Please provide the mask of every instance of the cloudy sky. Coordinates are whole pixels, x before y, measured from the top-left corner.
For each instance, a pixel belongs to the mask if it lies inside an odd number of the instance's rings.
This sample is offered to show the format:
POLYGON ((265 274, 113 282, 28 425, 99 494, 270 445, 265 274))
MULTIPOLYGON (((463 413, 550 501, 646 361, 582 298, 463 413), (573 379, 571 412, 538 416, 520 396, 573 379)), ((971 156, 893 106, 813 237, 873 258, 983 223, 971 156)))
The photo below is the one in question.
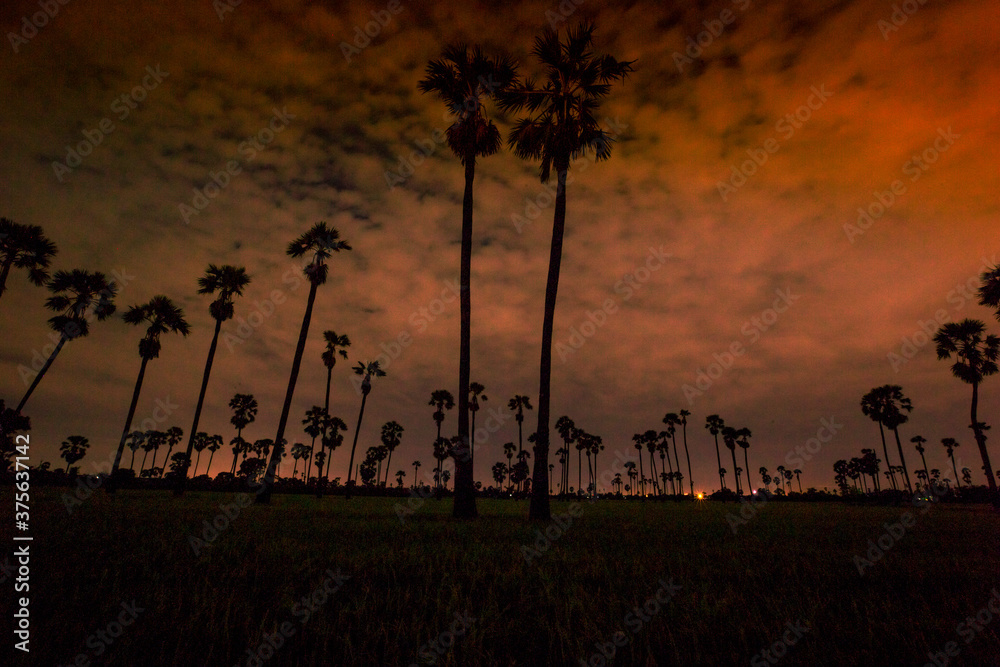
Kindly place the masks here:
MULTIPOLYGON (((861 414, 858 400, 875 385, 901 384, 916 408, 901 431, 911 470, 918 460, 908 438, 926 436, 931 467, 947 468, 940 438, 957 437, 961 461, 979 476, 981 464, 967 425, 970 389, 951 377, 920 329, 936 317, 996 319, 968 297, 984 264, 996 263, 1000 128, 997 112, 1000 6, 990 0, 929 1, 907 16, 887 1, 737 2, 562 4, 568 24, 595 19, 597 49, 636 62, 636 72, 601 107, 607 128, 620 136, 610 161, 574 168, 555 330, 553 412, 604 438, 607 453, 630 450, 633 432, 660 427, 665 412, 692 411, 689 437, 697 489, 717 489, 714 447, 702 424, 711 412, 753 431, 750 466, 774 468, 832 419, 837 433, 802 468, 803 485, 833 486, 832 463, 879 444, 877 426, 861 414)), ((320 290, 293 408, 294 423, 323 398, 322 330, 350 335, 350 364, 395 351, 369 399, 358 451, 377 443, 380 424, 394 418, 407 429, 392 468, 420 459, 431 468, 431 390, 457 388, 458 304, 449 297, 458 273, 463 172, 456 158, 435 138, 448 125, 440 102, 415 90, 426 63, 452 41, 506 50, 532 72, 531 38, 559 16, 559 3, 246 2, 230 7, 204 0, 146 5, 95 0, 60 5, 57 16, 43 17, 36 2, 7 2, 0 11, 5 38, 0 76, 5 101, 0 128, 0 215, 42 228, 60 246, 54 268, 100 270, 121 280, 120 310, 164 293, 183 306, 193 333, 164 339, 162 354, 148 368, 135 423, 170 411, 161 425, 189 428, 212 329, 207 298, 196 295, 196 280, 210 262, 244 265, 254 278, 216 358, 201 429, 233 437, 227 402, 235 392, 254 393, 261 408, 247 438, 273 437, 308 290, 288 279, 299 268, 283 253, 288 242, 321 219, 336 227, 355 249, 332 258, 329 283, 320 290)), ((488 407, 503 410, 514 393, 537 397, 540 332, 552 208, 536 167, 505 152, 480 162, 477 173, 473 271, 472 378, 487 385, 488 407)), ((90 460, 106 460, 122 429, 139 364, 139 331, 116 318, 66 346, 28 404, 34 456, 57 463, 59 442, 74 433, 91 438, 90 460)), ((43 291, 15 273, 0 304, 0 397, 15 405, 27 386, 22 371, 49 343, 43 291)), ((346 362, 335 368, 331 409, 354 429, 359 400, 346 362)), ((477 479, 484 479, 518 430, 508 416, 477 453, 477 479)), ((992 423, 1000 405, 1000 380, 984 385, 981 418, 992 423)), ((349 446, 334 455, 334 475, 344 475, 349 446)), ((216 458, 213 473, 228 468, 227 446, 216 458)), ((505 134, 515 118, 496 116, 505 134)), ((296 426, 288 440, 307 441, 296 426)))

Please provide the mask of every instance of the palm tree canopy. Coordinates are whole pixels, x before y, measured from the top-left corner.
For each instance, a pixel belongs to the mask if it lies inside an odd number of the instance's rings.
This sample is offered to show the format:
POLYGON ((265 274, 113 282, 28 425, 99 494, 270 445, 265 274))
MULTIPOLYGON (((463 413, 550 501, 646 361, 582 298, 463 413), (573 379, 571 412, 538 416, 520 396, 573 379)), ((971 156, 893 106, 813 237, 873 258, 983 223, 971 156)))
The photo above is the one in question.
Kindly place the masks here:
POLYGON ((494 154, 499 150, 501 143, 500 131, 486 115, 482 107, 488 98, 497 98, 508 91, 516 80, 516 67, 514 61, 506 56, 488 57, 479 46, 470 48, 464 45, 449 45, 443 52, 441 57, 428 63, 425 76, 418 84, 418 89, 424 93, 436 93, 456 119, 446 131, 447 144, 464 166, 469 158, 484 157, 494 154))
POLYGON ((234 412, 231 422, 237 429, 242 429, 254 421, 258 410, 258 403, 252 394, 242 394, 238 393, 233 396, 228 405, 234 412))
POLYGON ((214 319, 221 322, 233 318, 234 310, 232 300, 234 296, 242 296, 244 290, 252 280, 244 267, 238 267, 231 265, 216 266, 215 264, 209 264, 204 276, 198 278, 198 294, 214 294, 218 291, 218 296, 210 306, 210 313, 214 319))
POLYGON ((325 283, 328 275, 328 266, 325 261, 335 252, 353 249, 346 241, 342 241, 338 230, 327 226, 326 222, 318 222, 304 234, 289 243, 286 252, 290 257, 297 258, 313 255, 310 261, 302 270, 313 285, 320 285, 325 283))
POLYGON ((985 324, 980 321, 967 318, 959 322, 950 322, 943 325, 934 337, 938 358, 942 360, 949 359, 954 353, 956 360, 951 368, 954 375, 959 379, 969 384, 980 384, 985 377, 996 373, 998 369, 997 360, 1000 355, 1000 337, 992 334, 985 334, 985 324))
MULTIPOLYGON (((22 225, 6 218, 0 218, 0 269, 13 267, 28 270, 28 278, 34 285, 43 286, 49 277, 48 268, 57 250, 56 245, 44 235, 43 229, 36 225, 22 225)), ((0 286, 1 292, 4 286, 0 286)))
POLYGON ((140 356, 146 359, 157 358, 161 345, 159 339, 162 334, 173 332, 187 336, 191 329, 184 319, 182 309, 177 306, 166 296, 160 295, 153 297, 147 304, 132 306, 122 316, 123 320, 128 324, 138 325, 144 322, 148 323, 146 333, 139 343, 140 356))
POLYGON ((86 336, 89 332, 90 315, 101 321, 105 320, 113 314, 116 308, 114 301, 118 288, 114 281, 109 281, 103 273, 76 269, 71 271, 60 270, 56 272, 47 284, 48 290, 54 294, 46 300, 45 306, 58 314, 48 320, 52 329, 64 335, 69 339, 86 336))
POLYGON ((552 166, 559 172, 568 168, 571 159, 593 150, 598 161, 609 157, 613 137, 601 129, 594 115, 601 99, 609 94, 612 81, 623 80, 632 70, 633 61, 620 61, 608 55, 600 56, 593 52, 594 24, 582 24, 569 30, 566 41, 562 42, 558 33, 550 28, 535 39, 532 54, 542 63, 544 83, 539 88, 531 78, 522 83, 516 82, 510 91, 499 95, 500 106, 507 111, 526 111, 529 115, 516 123, 509 136, 508 143, 518 157, 528 160, 541 159, 539 175, 542 182, 549 180, 552 166))
POLYGON ((996 316, 1000 321, 1000 266, 996 266, 984 271, 981 276, 982 283, 978 291, 980 304, 997 309, 996 316))
POLYGON ((381 442, 391 451, 395 449, 401 442, 401 436, 405 429, 396 421, 389 421, 382 426, 381 435, 381 442))
POLYGON ((326 348, 322 354, 322 361, 327 368, 331 369, 335 366, 337 353, 343 358, 347 360, 348 354, 344 348, 351 346, 351 341, 347 335, 339 335, 335 332, 331 330, 326 330, 323 334, 326 344, 326 348))

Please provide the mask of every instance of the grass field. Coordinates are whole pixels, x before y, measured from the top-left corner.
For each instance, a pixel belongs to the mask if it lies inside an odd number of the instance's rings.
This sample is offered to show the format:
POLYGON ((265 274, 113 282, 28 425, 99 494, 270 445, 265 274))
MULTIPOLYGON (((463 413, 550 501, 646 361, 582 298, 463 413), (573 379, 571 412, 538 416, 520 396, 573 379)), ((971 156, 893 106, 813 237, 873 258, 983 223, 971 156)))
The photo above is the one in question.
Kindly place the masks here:
MULTIPOLYGON (((949 664, 1000 665, 1000 619, 975 629, 958 625, 986 607, 995 587, 1000 587, 1000 516, 985 507, 855 507, 830 503, 768 503, 734 533, 726 514, 739 512, 739 504, 638 502, 556 503, 553 510, 573 519, 565 530, 526 522, 526 503, 480 500, 480 520, 466 524, 449 519, 450 501, 429 500, 401 524, 391 499, 275 496, 272 506, 238 506, 235 494, 190 493, 178 502, 167 493, 124 491, 111 499, 101 491, 68 514, 57 489, 34 489, 31 519, 31 660, 16 650, 16 664, 47 665, 557 665, 606 664, 601 653, 616 653, 607 665, 922 665, 953 641, 959 653, 949 664), (915 522, 862 576, 853 560, 907 511, 915 522), (521 546, 545 547, 535 530, 548 528, 558 538, 527 560, 521 546), (194 552, 189 535, 207 539, 204 521, 226 527, 194 552), (774 644, 782 659, 760 654, 774 644)), ((4 525, 12 525, 10 487, 2 491, 4 525)))

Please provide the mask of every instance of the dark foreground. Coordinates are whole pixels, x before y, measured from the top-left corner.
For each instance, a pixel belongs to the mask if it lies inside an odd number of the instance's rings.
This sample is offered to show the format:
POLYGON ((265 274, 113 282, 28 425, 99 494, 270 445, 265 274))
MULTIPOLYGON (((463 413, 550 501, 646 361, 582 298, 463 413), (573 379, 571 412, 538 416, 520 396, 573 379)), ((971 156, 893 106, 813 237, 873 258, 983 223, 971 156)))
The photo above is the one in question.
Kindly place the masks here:
MULTIPOLYGON (((983 506, 855 507, 836 504, 768 503, 738 526, 736 503, 583 502, 554 504, 562 518, 552 524, 528 524, 525 502, 480 501, 480 520, 464 524, 449 519, 450 501, 427 500, 401 523, 392 499, 275 496, 272 506, 241 506, 237 494, 190 493, 178 502, 166 492, 120 491, 113 499, 100 492, 68 513, 58 488, 33 490, 30 535, 30 655, 12 649, 18 638, 6 635, 16 665, 590 665, 925 665, 1000 665, 1000 612, 1000 555, 1000 515, 983 506), (885 553, 866 553, 881 538, 885 553)), ((13 609, 17 561, 4 562, 4 608, 13 609)), ((13 525, 11 488, 1 492, 3 526, 13 525)))

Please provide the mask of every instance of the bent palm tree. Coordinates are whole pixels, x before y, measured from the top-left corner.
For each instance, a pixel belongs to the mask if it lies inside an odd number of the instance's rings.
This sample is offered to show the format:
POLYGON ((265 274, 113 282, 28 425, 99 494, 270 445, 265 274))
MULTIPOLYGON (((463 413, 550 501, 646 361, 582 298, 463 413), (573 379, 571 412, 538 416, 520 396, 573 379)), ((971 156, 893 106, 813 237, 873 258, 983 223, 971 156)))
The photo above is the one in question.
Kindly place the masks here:
POLYGON ((632 69, 632 63, 593 53, 593 25, 583 25, 569 31, 564 43, 557 32, 548 28, 535 41, 532 53, 542 64, 544 83, 539 89, 531 79, 500 97, 502 108, 511 111, 525 111, 528 115, 517 122, 507 141, 520 159, 540 160, 539 178, 543 182, 548 181, 554 167, 557 183, 542 332, 538 421, 529 518, 547 520, 551 518, 547 479, 548 472, 552 337, 566 217, 566 192, 567 176, 572 159, 593 150, 596 161, 609 158, 613 138, 601 128, 595 116, 600 100, 609 94, 612 82, 624 79, 632 69))
MULTIPOLYGON (((191 329, 184 319, 182 309, 178 307, 166 296, 159 295, 153 297, 148 303, 131 307, 123 315, 123 319, 126 323, 134 325, 147 324, 146 331, 138 346, 141 363, 131 402, 110 476, 114 478, 119 468, 122 455, 137 405, 148 361, 158 357, 161 347, 160 336, 165 333, 178 333, 186 337, 191 329)), ((105 486, 108 492, 114 492, 113 483, 105 486)))
POLYGON ((965 319, 960 322, 953 322, 943 325, 934 338, 938 357, 941 361, 955 355, 955 361, 951 368, 954 375, 965 383, 972 385, 971 424, 984 466, 990 492, 995 506, 1000 507, 1000 496, 997 492, 997 485, 989 471, 993 469, 989 457, 984 430, 977 418, 978 400, 978 389, 983 379, 998 372, 997 360, 1000 355, 1000 338, 993 334, 985 335, 985 325, 979 320, 965 319))
POLYGON ((42 287, 49 278, 48 269, 52 259, 57 252, 57 246, 45 236, 41 227, 36 225, 25 225, 14 222, 6 218, 0 218, 0 298, 5 293, 7 280, 11 268, 27 269, 29 282, 42 287))
MULTIPOLYGON (((207 358, 186 451, 187 461, 191 459, 204 402, 222 324, 234 316, 233 298, 241 295, 251 280, 244 267, 237 267, 230 265, 217 266, 211 263, 203 276, 198 278, 198 294, 219 294, 209 307, 210 314, 215 321, 215 327, 207 358)), ((178 473, 175 495, 183 495, 187 476, 187 469, 178 473)))
POLYGON ((117 293, 117 285, 112 281, 108 281, 103 273, 77 269, 70 271, 57 271, 46 286, 53 295, 46 300, 45 306, 58 314, 48 320, 51 329, 60 335, 58 342, 15 409, 19 413, 24 407, 37 386, 67 341, 88 336, 90 320, 104 321, 115 312, 114 299, 117 293))
POLYGON ((461 441, 456 462, 455 500, 452 514, 457 518, 473 518, 477 515, 474 492, 474 476, 469 439, 469 414, 471 318, 471 262, 473 235, 473 187, 477 157, 491 156, 501 148, 500 131, 484 112, 485 101, 506 91, 516 78, 514 65, 510 58, 489 58, 477 47, 470 49, 464 46, 448 46, 441 58, 428 63, 425 78, 418 83, 419 91, 436 93, 456 119, 446 132, 447 142, 453 153, 458 156, 465 170, 465 182, 460 264, 460 338, 458 424, 461 441))
POLYGON ((368 363, 358 362, 357 366, 353 369, 355 374, 363 376, 360 388, 362 395, 362 400, 350 458, 347 478, 345 499, 350 499, 351 495, 351 475, 353 471, 353 462, 366 403, 367 397, 371 390, 371 381, 372 377, 382 377, 386 375, 386 371, 382 370, 378 361, 373 361, 368 363))
POLYGON ((328 227, 325 222, 319 222, 302 235, 289 243, 285 253, 293 258, 311 257, 303 270, 310 284, 310 289, 297 343, 276 436, 273 440, 276 444, 270 458, 263 481, 263 487, 257 495, 256 504, 269 503, 277 467, 281 459, 283 451, 284 433, 286 427, 306 341, 316 295, 319 286, 326 283, 329 269, 327 262, 334 252, 352 249, 347 242, 340 240, 340 233, 334 228, 328 227))

